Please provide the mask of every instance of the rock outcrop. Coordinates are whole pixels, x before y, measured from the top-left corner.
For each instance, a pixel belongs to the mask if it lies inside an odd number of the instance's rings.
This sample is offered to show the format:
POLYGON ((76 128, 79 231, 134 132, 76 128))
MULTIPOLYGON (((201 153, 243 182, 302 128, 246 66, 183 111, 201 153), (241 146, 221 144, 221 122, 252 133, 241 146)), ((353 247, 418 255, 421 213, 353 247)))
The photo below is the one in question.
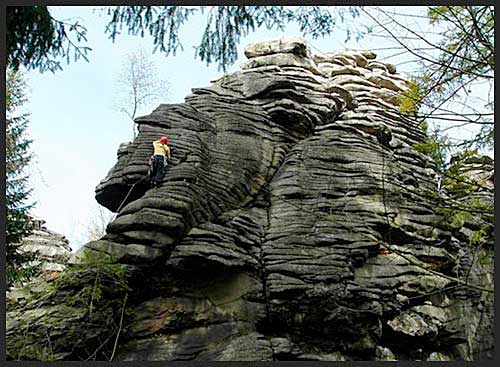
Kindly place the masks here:
POLYGON ((71 255, 71 248, 69 245, 69 241, 62 235, 48 229, 45 225, 45 221, 41 219, 36 219, 32 219, 34 229, 32 234, 23 239, 23 240, 20 250, 24 252, 37 254, 37 263, 40 264, 42 273, 47 273, 60 272, 64 270, 71 255))
MULTIPOLYGON (((29 254, 35 255, 35 259, 26 265, 32 266, 38 269, 38 278, 42 279, 50 279, 59 275, 66 267, 71 255, 71 248, 67 239, 62 235, 48 229, 45 225, 45 220, 35 218, 31 218, 33 229, 32 233, 28 236, 24 238, 18 251, 29 254)), ((5 293, 7 300, 11 302, 18 302, 26 298, 26 292, 24 292, 23 287, 13 287, 5 293)))
MULTIPOLYGON (((376 61, 374 52, 349 50, 314 55, 302 39, 266 41, 246 47, 245 55, 249 58, 238 71, 214 81, 210 87, 193 89, 183 104, 162 104, 149 115, 135 119, 140 131, 134 142, 120 146, 117 163, 95 190, 97 202, 113 211, 120 209, 101 240, 88 243, 71 261, 77 265, 86 254, 108 254, 125 267, 130 288, 122 303, 106 304, 87 313, 73 306, 60 313, 75 317, 57 321, 58 309, 39 306, 38 319, 51 318, 57 330, 67 330, 66 336, 52 335, 55 359, 93 358, 131 360, 439 360, 491 358, 494 349, 493 324, 492 263, 480 264, 465 238, 456 238, 457 228, 451 228, 436 207, 438 188, 434 161, 413 147, 427 136, 412 117, 399 112, 399 96, 409 87, 393 66, 376 61), (151 189, 144 182, 152 141, 163 135, 169 136, 173 159, 161 186, 151 189), (71 345, 53 340, 64 337, 72 341, 71 345), (101 329, 92 317, 99 317, 101 329)), ((16 359, 22 331, 19 310, 7 317, 7 356, 16 359)), ((52 293, 54 299, 69 292, 68 287, 52 293)))

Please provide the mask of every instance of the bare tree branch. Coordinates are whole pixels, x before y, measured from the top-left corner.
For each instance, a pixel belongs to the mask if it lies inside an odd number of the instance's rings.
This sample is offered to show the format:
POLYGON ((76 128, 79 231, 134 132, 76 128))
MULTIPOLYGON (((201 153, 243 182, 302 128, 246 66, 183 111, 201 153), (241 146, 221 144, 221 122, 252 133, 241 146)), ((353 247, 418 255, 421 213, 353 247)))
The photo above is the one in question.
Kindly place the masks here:
POLYGON ((160 98, 164 98, 168 92, 168 83, 159 77, 156 67, 143 50, 139 49, 140 50, 127 54, 120 72, 117 76, 117 83, 120 111, 124 113, 132 120, 133 128, 133 136, 135 139, 136 133, 136 129, 134 120, 140 109, 146 107, 160 98))

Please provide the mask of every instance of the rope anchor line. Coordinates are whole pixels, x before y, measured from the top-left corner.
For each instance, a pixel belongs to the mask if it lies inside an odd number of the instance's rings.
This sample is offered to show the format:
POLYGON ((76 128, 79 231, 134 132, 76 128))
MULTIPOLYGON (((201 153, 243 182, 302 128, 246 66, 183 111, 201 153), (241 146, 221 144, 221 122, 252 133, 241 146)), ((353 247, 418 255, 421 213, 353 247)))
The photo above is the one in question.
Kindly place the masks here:
POLYGON ((115 220, 121 209, 136 185, 145 179, 149 177, 148 176, 144 176, 138 180, 132 185, 127 194, 116 211, 116 212, 111 221, 115 220))

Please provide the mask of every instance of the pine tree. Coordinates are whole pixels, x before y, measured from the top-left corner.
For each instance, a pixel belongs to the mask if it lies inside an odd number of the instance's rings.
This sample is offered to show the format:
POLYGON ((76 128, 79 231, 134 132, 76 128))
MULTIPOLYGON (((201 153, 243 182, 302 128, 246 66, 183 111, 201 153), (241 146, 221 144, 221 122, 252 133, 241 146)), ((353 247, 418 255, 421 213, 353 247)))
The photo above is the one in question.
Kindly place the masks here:
POLYGON ((6 167, 6 271, 7 287, 18 282, 29 279, 37 270, 27 264, 34 259, 34 254, 27 254, 19 251, 20 244, 23 238, 31 233, 32 228, 28 211, 33 207, 34 203, 28 203, 31 190, 28 184, 28 177, 25 170, 31 159, 29 148, 32 141, 26 137, 26 131, 29 114, 18 114, 18 109, 26 102, 25 91, 26 85, 20 73, 7 70, 6 78, 6 167))
MULTIPOLYGON (((357 17, 359 13, 358 7, 332 7, 310 6, 287 7, 281 6, 167 6, 113 6, 101 8, 101 13, 105 13, 109 20, 105 31, 113 41, 125 31, 129 34, 143 37, 148 34, 152 37, 155 48, 167 56, 183 49, 180 37, 180 30, 187 25, 194 14, 206 14, 206 24, 194 55, 209 64, 215 63, 224 71, 237 60, 237 47, 241 39, 256 29, 264 26, 268 29, 284 30, 285 24, 294 23, 298 25, 303 35, 309 35, 315 38, 331 35, 338 19, 344 22, 345 16, 357 17)), ((83 45, 87 42, 87 28, 78 21, 73 23, 54 19, 47 6, 8 6, 7 11, 7 65, 17 70, 21 64, 28 69, 49 70, 53 72, 62 69, 60 61, 65 59, 68 63, 73 55, 75 61, 82 58, 88 61, 87 54, 92 48, 83 45)), ((347 34, 350 38, 349 23, 346 21, 347 34)))

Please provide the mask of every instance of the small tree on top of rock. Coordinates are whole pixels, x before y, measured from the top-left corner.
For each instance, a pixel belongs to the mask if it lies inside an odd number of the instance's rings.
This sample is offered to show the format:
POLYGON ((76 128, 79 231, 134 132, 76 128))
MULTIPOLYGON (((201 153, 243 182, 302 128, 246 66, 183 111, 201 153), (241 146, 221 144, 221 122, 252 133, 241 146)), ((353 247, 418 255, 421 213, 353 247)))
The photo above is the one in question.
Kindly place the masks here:
POLYGON ((133 122, 133 136, 135 139, 136 133, 134 121, 140 108, 156 101, 167 94, 168 90, 168 82, 159 78, 155 64, 150 60, 142 49, 128 53, 123 61, 122 68, 117 77, 117 86, 118 106, 119 110, 127 115, 133 122))

